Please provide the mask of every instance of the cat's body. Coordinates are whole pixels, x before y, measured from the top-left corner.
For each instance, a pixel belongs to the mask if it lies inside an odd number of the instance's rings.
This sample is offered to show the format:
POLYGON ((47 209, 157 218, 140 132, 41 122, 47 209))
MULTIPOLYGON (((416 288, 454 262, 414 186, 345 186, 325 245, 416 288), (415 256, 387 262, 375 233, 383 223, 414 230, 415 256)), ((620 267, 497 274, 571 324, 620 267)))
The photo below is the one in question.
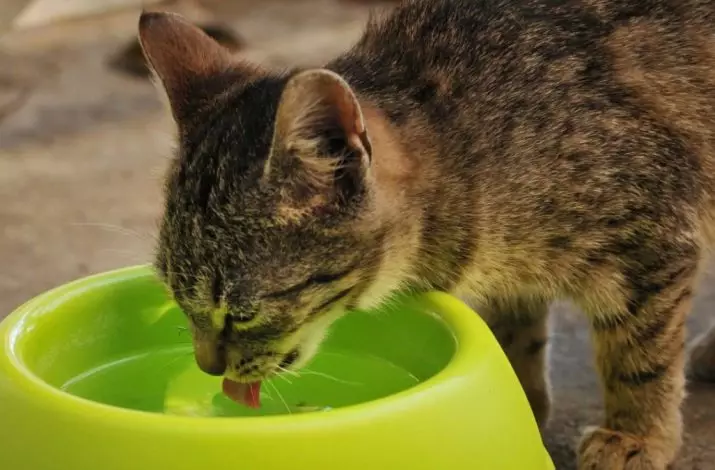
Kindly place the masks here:
POLYGON ((406 222, 421 226, 414 253, 403 247, 417 281, 432 287, 489 297, 525 294, 578 296, 588 285, 613 283, 612 275, 598 279, 626 253, 636 259, 653 258, 630 244, 634 237, 653 235, 657 241, 665 241, 649 223, 667 230, 697 231, 699 221, 715 213, 715 76, 715 1, 707 9, 691 10, 681 7, 693 20, 680 21, 668 15, 656 22, 653 9, 664 10, 666 2, 634 2, 658 5, 652 9, 631 7, 618 22, 605 21, 608 15, 569 1, 559 10, 543 7, 541 2, 485 1, 436 1, 428 8, 405 8, 381 25, 371 27, 358 46, 326 67, 341 75, 366 105, 377 107, 391 126, 390 136, 411 166, 408 184, 399 184, 408 194, 402 212, 406 222))
MULTIPOLYGON (((384 21, 374 22, 354 48, 322 69, 275 74, 237 63, 195 29, 173 16, 144 15, 140 28, 143 47, 166 90, 180 131, 181 152, 168 177, 166 210, 157 265, 192 320, 199 364, 206 370, 244 381, 259 380, 282 366, 309 359, 325 329, 343 308, 372 306, 399 288, 447 290, 465 298, 487 319, 511 359, 540 421, 546 420, 549 404, 544 372, 547 306, 553 298, 572 298, 591 318, 606 407, 605 425, 586 434, 579 451, 580 469, 665 469, 679 447, 681 432, 679 407, 684 395, 684 324, 698 273, 715 236, 715 1, 575 1, 440 0, 407 2, 384 21)), ((693 370, 705 378, 715 378, 715 346, 701 347, 693 370)))

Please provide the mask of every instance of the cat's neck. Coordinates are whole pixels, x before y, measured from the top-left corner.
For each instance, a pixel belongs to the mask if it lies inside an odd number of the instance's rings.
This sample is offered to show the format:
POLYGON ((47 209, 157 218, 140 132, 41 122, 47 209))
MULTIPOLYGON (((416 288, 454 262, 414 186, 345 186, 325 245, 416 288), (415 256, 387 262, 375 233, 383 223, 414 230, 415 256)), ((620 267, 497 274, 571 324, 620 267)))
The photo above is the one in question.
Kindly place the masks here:
MULTIPOLYGON (((367 105, 364 110, 367 127, 371 136, 374 156, 371 168, 375 198, 374 204, 376 219, 389 229, 390 240, 385 245, 385 264, 391 264, 390 274, 401 278, 400 284, 404 286, 405 282, 415 289, 428 289, 453 290, 469 268, 477 247, 479 235, 477 227, 481 225, 476 184, 477 178, 471 173, 461 172, 447 163, 445 152, 450 152, 450 146, 436 147, 437 143, 444 140, 433 134, 433 127, 416 115, 397 126, 376 107, 367 105)), ((387 279, 382 285, 390 285, 387 279)))
POLYGON ((363 103, 363 111, 373 150, 373 158, 370 170, 370 176, 373 199, 369 219, 374 223, 374 227, 384 232, 381 268, 369 292, 363 296, 366 306, 385 297, 396 288, 414 284, 421 284, 424 279, 419 279, 424 237, 423 231, 425 212, 424 204, 425 195, 434 194, 438 187, 439 178, 434 177, 433 159, 427 150, 414 142, 406 140, 406 136, 419 134, 392 123, 377 106, 363 103))
POLYGON ((363 104, 363 111, 373 150, 373 158, 370 169, 370 177, 373 182, 373 192, 375 199, 375 209, 379 212, 378 217, 382 219, 387 218, 394 221, 408 215, 405 211, 410 211, 414 203, 414 192, 419 191, 424 191, 430 183, 426 178, 424 166, 425 162, 421 160, 420 155, 415 155, 403 142, 401 129, 395 127, 378 107, 370 104, 363 104))

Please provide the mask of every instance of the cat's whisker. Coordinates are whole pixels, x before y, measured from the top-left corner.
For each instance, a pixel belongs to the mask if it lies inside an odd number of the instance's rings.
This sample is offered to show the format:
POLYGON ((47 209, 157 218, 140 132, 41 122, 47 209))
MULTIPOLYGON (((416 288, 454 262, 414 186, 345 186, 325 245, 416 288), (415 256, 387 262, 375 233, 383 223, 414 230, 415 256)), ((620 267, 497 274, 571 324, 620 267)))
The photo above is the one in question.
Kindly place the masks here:
POLYGON ((365 384, 361 383, 355 382, 338 378, 334 376, 324 373, 304 368, 305 369, 301 369, 301 373, 305 375, 312 375, 328 379, 341 384, 353 386, 361 386, 365 384))
POLYGON ((295 377, 299 377, 299 373, 296 371, 291 370, 286 368, 279 365, 277 365, 277 368, 283 372, 287 374, 291 375, 295 377))
POLYGON ((276 376, 281 379, 288 383, 290 385, 292 385, 293 384, 291 380, 290 380, 283 374, 277 374, 276 376))
POLYGON ((273 401, 274 399, 272 393, 267 389, 263 389, 262 392, 265 392, 269 400, 273 401))
POLYGON ((292 412, 289 406, 284 398, 276 386, 272 382, 268 381, 266 383, 272 387, 283 404, 288 414, 292 414, 292 412))
POLYGON ((293 385, 293 382, 285 376, 286 374, 291 376, 295 378, 301 378, 298 374, 293 371, 291 371, 280 366, 276 366, 282 372, 276 375, 285 381, 290 385, 293 385))
POLYGON ((112 248, 103 248, 98 250, 98 253, 102 253, 122 255, 133 262, 140 263, 146 263, 146 259, 136 252, 128 249, 112 248))
POLYGON ((113 224, 96 222, 70 222, 69 226, 88 227, 101 229, 106 231, 136 238, 142 240, 156 242, 156 237, 148 233, 144 233, 131 229, 113 224))

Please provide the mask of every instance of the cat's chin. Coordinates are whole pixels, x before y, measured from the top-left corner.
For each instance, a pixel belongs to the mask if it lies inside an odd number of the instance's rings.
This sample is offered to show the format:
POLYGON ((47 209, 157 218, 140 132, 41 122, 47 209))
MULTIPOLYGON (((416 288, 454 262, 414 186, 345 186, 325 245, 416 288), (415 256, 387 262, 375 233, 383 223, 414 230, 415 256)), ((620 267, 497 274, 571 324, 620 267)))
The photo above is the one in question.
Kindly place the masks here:
POLYGON ((324 340, 328 333, 329 324, 327 326, 319 328, 315 326, 309 327, 304 327, 306 328, 305 332, 298 332, 302 333, 300 342, 294 347, 299 353, 298 358, 290 365, 290 370, 298 370, 309 364, 316 354, 319 352, 324 340))
POLYGON ((298 351, 298 357, 292 364, 290 369, 295 370, 300 369, 309 363, 319 351, 323 342, 329 333, 330 326, 341 317, 347 313, 343 308, 337 308, 326 313, 312 321, 303 325, 288 343, 291 347, 287 349, 294 349, 298 351))

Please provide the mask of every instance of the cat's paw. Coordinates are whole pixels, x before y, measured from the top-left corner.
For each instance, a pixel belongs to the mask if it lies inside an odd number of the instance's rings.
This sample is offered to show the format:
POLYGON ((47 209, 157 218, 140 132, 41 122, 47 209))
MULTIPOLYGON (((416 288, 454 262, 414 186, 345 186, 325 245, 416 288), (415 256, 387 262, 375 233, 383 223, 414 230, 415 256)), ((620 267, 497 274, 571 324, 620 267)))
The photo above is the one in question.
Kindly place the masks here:
POLYGON ((648 439, 601 428, 590 428, 585 433, 579 446, 578 457, 578 470, 666 470, 669 463, 661 454, 655 452, 653 447, 649 446, 648 439))

